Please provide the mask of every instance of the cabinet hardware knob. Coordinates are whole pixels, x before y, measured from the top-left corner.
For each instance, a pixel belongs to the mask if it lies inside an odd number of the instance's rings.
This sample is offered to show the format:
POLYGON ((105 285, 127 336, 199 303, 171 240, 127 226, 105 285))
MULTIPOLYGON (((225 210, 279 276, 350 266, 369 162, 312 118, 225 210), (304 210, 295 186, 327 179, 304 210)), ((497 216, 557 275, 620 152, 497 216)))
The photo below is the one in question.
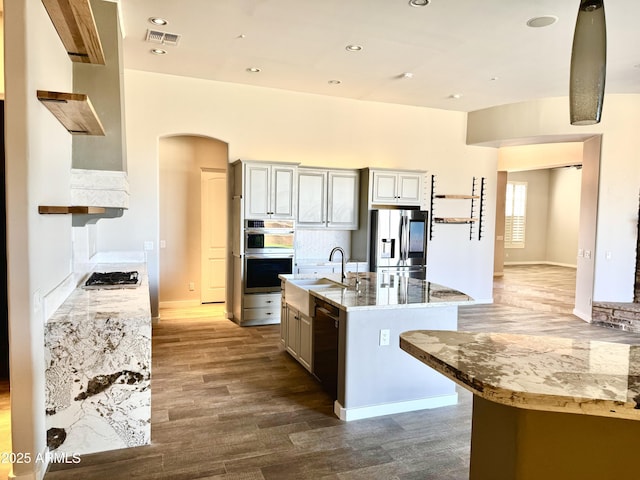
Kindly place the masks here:
POLYGON ((269 303, 267 304, 274 302, 271 300, 267 300, 266 303, 269 303))
POLYGON ((272 315, 272 312, 266 312, 266 315, 272 315))

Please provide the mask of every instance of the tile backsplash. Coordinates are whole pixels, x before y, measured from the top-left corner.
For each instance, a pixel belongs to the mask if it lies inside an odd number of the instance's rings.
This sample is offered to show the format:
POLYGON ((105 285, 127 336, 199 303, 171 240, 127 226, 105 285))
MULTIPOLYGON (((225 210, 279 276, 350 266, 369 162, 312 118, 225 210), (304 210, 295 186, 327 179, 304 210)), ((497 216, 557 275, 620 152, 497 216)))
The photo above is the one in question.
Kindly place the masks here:
POLYGON ((325 230, 297 229, 296 234, 295 245, 296 261, 313 260, 321 260, 328 261, 329 255, 332 248, 339 246, 343 248, 346 254, 348 260, 350 257, 351 232, 339 230, 325 230))

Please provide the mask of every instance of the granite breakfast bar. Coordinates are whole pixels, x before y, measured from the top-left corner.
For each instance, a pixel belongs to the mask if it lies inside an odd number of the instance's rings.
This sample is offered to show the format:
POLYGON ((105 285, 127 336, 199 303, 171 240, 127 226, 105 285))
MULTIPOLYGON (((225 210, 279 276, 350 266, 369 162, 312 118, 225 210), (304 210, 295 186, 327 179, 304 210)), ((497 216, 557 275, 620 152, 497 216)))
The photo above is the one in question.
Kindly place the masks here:
POLYGON ((430 367, 473 393, 470 480, 596 479, 636 478, 638 474, 637 443, 640 433, 640 346, 564 338, 496 333, 480 333, 425 330, 404 332, 400 337, 400 348, 430 367))
MULTIPOLYGON (((399 334, 409 329, 430 328, 457 330, 458 305, 473 303, 473 299, 459 291, 432 283, 392 274, 377 275, 369 272, 358 275, 350 274, 343 284, 339 274, 324 276, 334 284, 320 284, 317 289, 309 286, 309 294, 315 303, 316 315, 312 320, 312 330, 317 330, 322 321, 317 312, 328 305, 335 308, 335 320, 337 327, 337 388, 335 392, 334 412, 340 419, 348 421, 389 414, 456 404, 458 399, 455 384, 436 373, 427 371, 421 363, 407 356, 399 347, 399 334)), ((321 379, 320 369, 324 367, 324 359, 320 360, 315 356, 312 372, 321 379)), ((302 277, 282 275, 286 300, 288 282, 294 283, 302 277)), ((313 350, 320 350, 319 342, 314 338, 313 350)))

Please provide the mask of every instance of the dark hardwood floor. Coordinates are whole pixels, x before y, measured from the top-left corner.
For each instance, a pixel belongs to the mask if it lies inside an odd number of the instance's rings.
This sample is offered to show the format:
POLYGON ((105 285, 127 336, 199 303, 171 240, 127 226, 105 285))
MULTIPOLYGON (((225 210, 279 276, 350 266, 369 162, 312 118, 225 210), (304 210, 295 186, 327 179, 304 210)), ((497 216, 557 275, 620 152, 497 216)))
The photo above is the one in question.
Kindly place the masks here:
MULTIPOLYGON (((468 478, 471 396, 466 390, 459 389, 460 403, 454 406, 344 423, 333 416, 331 400, 308 373, 279 347, 279 326, 241 328, 223 318, 220 306, 205 306, 188 310, 165 310, 153 332, 152 406, 152 445, 85 456, 79 465, 52 465, 45 480, 72 479, 186 479, 265 480, 308 479, 455 480, 468 478)), ((592 326, 568 314, 510 305, 505 304, 479 305, 460 308, 459 330, 501 331, 595 339, 640 344, 640 335, 592 326)), ((536 290, 543 288, 544 280, 539 271, 536 290)), ((500 282, 509 282, 508 272, 500 282)), ((565 269, 569 277, 574 271, 565 269)))

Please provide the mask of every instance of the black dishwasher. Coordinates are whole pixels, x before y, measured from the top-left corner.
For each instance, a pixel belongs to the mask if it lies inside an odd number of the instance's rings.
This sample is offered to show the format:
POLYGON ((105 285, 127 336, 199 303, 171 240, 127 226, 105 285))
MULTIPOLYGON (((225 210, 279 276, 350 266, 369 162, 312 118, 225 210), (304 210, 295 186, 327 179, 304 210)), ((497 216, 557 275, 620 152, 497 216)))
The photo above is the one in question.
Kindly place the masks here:
POLYGON ((333 400, 337 399, 338 367, 339 315, 339 308, 316 298, 315 314, 313 322, 313 372, 322 385, 323 389, 332 396, 333 400))

